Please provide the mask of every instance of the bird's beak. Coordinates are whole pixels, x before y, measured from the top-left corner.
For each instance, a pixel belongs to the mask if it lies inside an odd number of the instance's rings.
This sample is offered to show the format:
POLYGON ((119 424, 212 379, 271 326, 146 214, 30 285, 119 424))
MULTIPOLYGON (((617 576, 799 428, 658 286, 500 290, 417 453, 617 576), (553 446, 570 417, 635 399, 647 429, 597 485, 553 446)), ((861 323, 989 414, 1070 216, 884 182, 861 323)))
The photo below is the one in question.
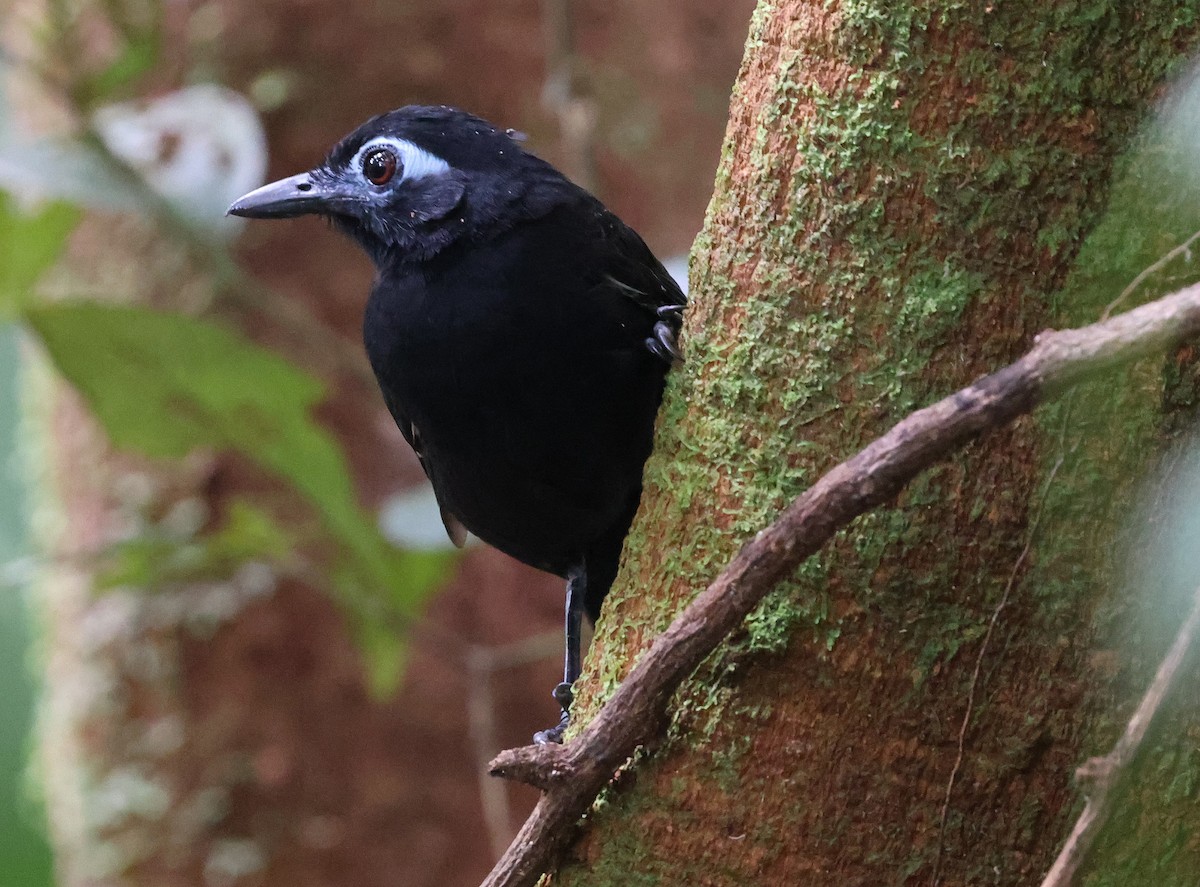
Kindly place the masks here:
POLYGON ((289 218, 306 214, 335 212, 352 197, 334 184, 313 177, 312 172, 306 172, 270 183, 248 193, 237 200, 227 209, 227 214, 250 218, 289 218))

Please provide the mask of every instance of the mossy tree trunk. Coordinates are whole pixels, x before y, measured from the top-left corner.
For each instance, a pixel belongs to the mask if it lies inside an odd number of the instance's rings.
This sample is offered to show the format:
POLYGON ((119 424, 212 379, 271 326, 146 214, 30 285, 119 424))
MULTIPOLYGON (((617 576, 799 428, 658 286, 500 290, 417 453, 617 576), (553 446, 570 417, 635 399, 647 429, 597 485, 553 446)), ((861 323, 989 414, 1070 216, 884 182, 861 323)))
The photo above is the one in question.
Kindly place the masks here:
MULTIPOLYGON (((712 578, 741 544, 818 476, 910 411, 1015 358, 1038 330, 1070 318, 1093 318, 1119 287, 1074 302, 1064 287, 1083 243, 1105 209, 1118 158, 1200 31, 1191 2, 824 3, 813 0, 762 0, 752 22, 714 197, 692 258, 693 301, 685 326, 686 363, 672 377, 641 513, 589 659, 579 707, 585 721, 676 611, 712 578)), ((859 521, 770 598, 678 694, 667 740, 610 790, 554 884, 1028 884, 1046 870, 1079 805, 1071 774, 1085 756, 1107 749, 1161 648, 1148 649, 1131 670, 1113 650, 1115 559, 1109 554, 1132 483, 1165 434, 1156 419, 1168 376, 1158 364, 1101 383, 1071 404, 997 433, 915 483, 893 503, 859 521), (1123 423, 1120 410, 1137 408, 1143 418, 1123 423)), ((1120 882, 1194 884, 1200 867, 1195 800, 1196 755, 1180 745, 1142 786, 1148 804, 1131 823, 1120 882), (1182 804, 1154 803, 1151 787, 1187 783, 1182 804)), ((1108 883, 1115 859, 1099 860, 1095 883, 1108 883)))

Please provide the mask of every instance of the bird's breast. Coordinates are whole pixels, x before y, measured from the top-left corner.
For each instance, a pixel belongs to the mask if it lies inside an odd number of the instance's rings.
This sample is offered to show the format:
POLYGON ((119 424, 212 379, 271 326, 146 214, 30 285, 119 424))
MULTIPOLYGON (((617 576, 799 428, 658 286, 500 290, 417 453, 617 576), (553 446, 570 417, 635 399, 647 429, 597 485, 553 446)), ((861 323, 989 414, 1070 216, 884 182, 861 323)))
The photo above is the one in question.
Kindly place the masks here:
POLYGON ((477 249, 469 259, 434 274, 428 272, 380 280, 368 304, 364 327, 367 350, 384 394, 420 432, 426 467, 443 503, 476 535, 524 561, 559 572, 564 551, 577 553, 627 517, 631 498, 636 499, 663 383, 664 367, 646 351, 636 313, 603 311, 567 262, 551 262, 548 267, 532 267, 477 249))

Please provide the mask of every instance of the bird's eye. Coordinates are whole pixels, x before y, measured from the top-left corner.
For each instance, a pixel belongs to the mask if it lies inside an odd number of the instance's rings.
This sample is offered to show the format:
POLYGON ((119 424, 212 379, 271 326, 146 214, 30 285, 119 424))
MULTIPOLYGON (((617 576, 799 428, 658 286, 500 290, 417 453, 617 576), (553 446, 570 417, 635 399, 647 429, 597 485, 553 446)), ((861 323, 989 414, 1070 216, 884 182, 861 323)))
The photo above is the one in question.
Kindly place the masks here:
POLYGON ((387 184, 395 175, 398 165, 398 161, 394 152, 386 148, 376 148, 365 155, 362 162, 362 171, 365 178, 374 185, 381 186, 387 184))

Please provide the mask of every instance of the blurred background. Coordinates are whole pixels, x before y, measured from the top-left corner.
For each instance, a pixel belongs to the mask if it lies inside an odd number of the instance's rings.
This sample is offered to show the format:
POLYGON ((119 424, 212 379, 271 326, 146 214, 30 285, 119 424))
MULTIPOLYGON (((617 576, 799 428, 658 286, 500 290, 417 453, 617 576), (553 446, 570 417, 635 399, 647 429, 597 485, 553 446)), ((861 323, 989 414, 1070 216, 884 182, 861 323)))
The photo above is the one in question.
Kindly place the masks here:
POLYGON ((528 135, 527 145, 594 191, 681 273, 709 196, 752 5, 749 0, 430 2, 26 0, 6 3, 0 42, 0 628, 0 885, 466 885, 478 883, 535 800, 533 792, 483 776, 484 762, 556 720, 549 691, 560 675, 562 584, 479 545, 449 552, 418 465, 384 410, 362 357, 358 331, 372 271, 366 258, 316 219, 242 227, 222 217, 228 201, 262 181, 310 168, 336 140, 370 115, 412 102, 455 104, 528 135))

